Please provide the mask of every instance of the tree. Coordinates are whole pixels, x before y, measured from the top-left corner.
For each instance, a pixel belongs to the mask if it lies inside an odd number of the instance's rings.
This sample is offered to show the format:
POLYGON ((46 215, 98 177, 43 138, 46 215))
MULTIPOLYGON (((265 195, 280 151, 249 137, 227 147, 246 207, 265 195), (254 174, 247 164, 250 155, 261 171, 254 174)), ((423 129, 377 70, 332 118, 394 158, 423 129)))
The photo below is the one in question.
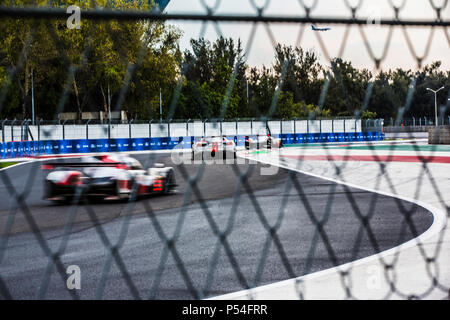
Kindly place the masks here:
POLYGON ((372 77, 371 72, 366 69, 361 70, 354 68, 350 62, 345 61, 340 58, 336 58, 331 61, 331 66, 328 72, 329 86, 325 101, 325 105, 330 107, 332 114, 338 115, 344 115, 353 116, 358 111, 362 110, 367 88, 372 77))
POLYGON ((296 102, 305 101, 306 103, 317 104, 320 93, 322 81, 318 78, 323 71, 323 68, 318 61, 318 56, 312 51, 305 51, 301 48, 288 46, 283 46, 279 44, 275 48, 275 60, 273 68, 276 74, 280 77, 284 74, 282 90, 285 91, 289 91, 293 93, 293 101, 296 102))
MULTIPOLYGON (((14 77, 7 94, 20 92, 18 99, 22 107, 21 117, 30 117, 30 71, 34 69, 35 91, 38 116, 48 119, 56 118, 57 114, 64 111, 77 112, 80 117, 82 111, 107 111, 108 86, 112 94, 112 107, 127 111, 131 117, 152 115, 155 100, 159 99, 160 88, 169 100, 176 82, 181 56, 178 46, 180 31, 162 22, 137 21, 121 22, 113 21, 82 20, 81 29, 67 29, 65 20, 30 20, 2 19, 0 23, 0 39, 5 45, 0 48, 0 66, 8 71, 13 71, 14 77)), ((93 4, 101 6, 122 9, 148 9, 151 4, 140 1, 115 0, 111 1, 101 0, 93 4)), ((65 3, 41 1, 34 5, 66 6, 75 4, 83 8, 90 8, 93 3, 87 0, 72 1, 63 2, 65 3)), ((14 116, 17 112, 16 99, 5 100, 2 110, 3 116, 14 116)), ((16 1, 19 6, 28 3, 16 1)))
POLYGON ((191 40, 192 51, 185 51, 183 59, 183 75, 186 79, 186 83, 183 87, 182 92, 182 97, 179 103, 182 110, 194 116, 204 118, 220 118, 231 119, 242 115, 248 108, 247 102, 245 97, 246 89, 246 79, 245 74, 247 67, 243 60, 241 41, 235 44, 233 39, 227 39, 220 37, 213 43, 204 39, 195 40, 191 40), (189 106, 185 104, 189 101, 189 106))

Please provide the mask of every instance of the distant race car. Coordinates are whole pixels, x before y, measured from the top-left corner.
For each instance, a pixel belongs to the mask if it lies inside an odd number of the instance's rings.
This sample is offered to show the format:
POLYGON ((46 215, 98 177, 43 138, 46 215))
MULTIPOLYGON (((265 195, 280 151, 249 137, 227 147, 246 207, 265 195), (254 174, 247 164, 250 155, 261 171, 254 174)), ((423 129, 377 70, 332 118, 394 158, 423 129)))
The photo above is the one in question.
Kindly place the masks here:
POLYGON ((203 138, 199 141, 195 142, 192 146, 192 160, 201 159, 210 159, 222 157, 224 159, 231 158, 236 159, 236 145, 234 141, 229 139, 225 137, 210 137, 208 138, 203 138))
POLYGON ((56 202, 64 202, 71 201, 78 192, 82 191, 81 198, 88 198, 100 200, 112 200, 129 199, 134 189, 137 197, 158 194, 170 194, 176 186, 174 170, 172 167, 166 167, 162 164, 154 164, 156 166, 145 171, 139 161, 127 155, 118 154, 116 155, 107 155, 88 157, 82 158, 81 162, 71 162, 47 163, 42 166, 42 169, 51 171, 47 176, 45 180, 45 188, 44 199, 56 202))
POLYGON ((266 132, 260 132, 255 139, 248 136, 245 136, 245 148, 246 150, 253 149, 260 149, 267 148, 265 149, 279 148, 283 147, 282 140, 278 138, 276 138, 272 136, 269 129, 267 127, 266 132))

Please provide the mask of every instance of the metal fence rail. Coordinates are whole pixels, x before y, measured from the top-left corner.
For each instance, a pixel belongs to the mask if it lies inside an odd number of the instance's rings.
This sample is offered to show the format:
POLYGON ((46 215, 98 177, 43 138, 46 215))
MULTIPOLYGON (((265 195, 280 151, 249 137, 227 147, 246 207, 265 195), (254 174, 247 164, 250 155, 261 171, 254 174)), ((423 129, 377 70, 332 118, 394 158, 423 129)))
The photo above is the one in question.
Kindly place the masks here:
MULTIPOLYGON (((225 225, 220 225, 205 202, 201 200, 199 206, 217 242, 214 251, 214 259, 210 261, 208 277, 212 277, 216 269, 218 256, 222 253, 232 269, 235 279, 244 290, 259 286, 259 281, 269 250, 277 250, 286 273, 292 278, 299 276, 292 267, 294 262, 284 248, 279 233, 284 214, 282 206, 275 222, 269 222, 265 212, 248 181, 249 172, 244 172, 238 165, 232 164, 237 186, 232 198, 233 205, 227 213, 230 217, 225 225), (267 233, 266 245, 262 248, 256 276, 251 279, 245 277, 234 254, 228 237, 233 228, 233 219, 237 213, 237 207, 242 191, 246 191, 259 223, 267 233)), ((105 259, 101 279, 96 290, 96 297, 102 299, 113 267, 117 268, 133 298, 155 298, 168 258, 172 257, 176 263, 176 269, 194 299, 200 299, 211 296, 206 286, 194 282, 179 252, 179 239, 186 216, 190 196, 204 199, 199 187, 199 180, 206 164, 201 165, 195 174, 190 174, 184 163, 175 167, 182 175, 186 189, 186 195, 176 221, 176 227, 169 233, 162 225, 151 202, 147 200, 142 201, 146 214, 158 237, 164 245, 160 257, 155 258, 156 271, 152 276, 152 286, 150 292, 140 293, 127 268, 122 248, 127 237, 131 222, 132 200, 125 207, 121 226, 116 236, 110 236, 102 224, 94 205, 84 206, 105 250, 105 259)), ((361 3, 354 5, 344 0, 348 13, 346 17, 313 17, 315 5, 309 6, 303 1, 298 1, 305 14, 300 16, 266 16, 266 10, 272 1, 265 1, 265 5, 259 7, 254 0, 249 1, 255 14, 241 15, 214 14, 216 9, 199 0, 205 10, 206 14, 166 14, 155 11, 147 12, 128 12, 117 10, 112 11, 97 9, 82 10, 82 19, 98 20, 160 20, 169 21, 180 20, 197 21, 202 24, 202 30, 208 22, 218 26, 223 22, 246 22, 265 25, 270 39, 275 39, 270 27, 279 23, 295 23, 301 26, 297 45, 301 47, 301 36, 304 30, 311 22, 343 25, 358 30, 365 40, 359 47, 370 55, 376 70, 380 70, 387 58, 385 51, 382 56, 375 55, 366 37, 367 19, 358 18, 361 3)), ((4 264, 11 228, 16 214, 22 213, 36 240, 48 259, 48 267, 43 275, 36 298, 46 298, 52 270, 56 269, 65 284, 67 276, 65 267, 61 259, 69 244, 77 210, 77 205, 81 198, 81 190, 75 198, 74 204, 67 213, 67 222, 62 232, 60 245, 56 249, 51 247, 39 227, 27 200, 31 186, 39 169, 36 162, 22 191, 15 188, 7 171, 0 170, 0 182, 12 200, 11 208, 0 235, 0 270, 4 264)), ((320 242, 325 246, 330 260, 335 267, 339 264, 332 244, 327 236, 326 226, 327 218, 333 214, 333 200, 331 195, 323 212, 315 212, 311 205, 313 201, 296 178, 297 172, 290 171, 285 181, 283 202, 289 201, 289 196, 293 191, 304 205, 306 214, 315 227, 315 235, 310 244, 313 248, 320 242)), ((434 16, 424 20, 402 20, 403 6, 398 6, 389 0, 395 17, 391 19, 381 19, 379 23, 390 28, 390 32, 395 29, 404 31, 413 26, 423 26, 444 31, 450 46, 448 31, 450 22, 442 19, 442 12, 449 9, 447 0, 440 8, 432 1, 428 1, 434 16)), ((27 19, 67 19, 66 8, 26 7, 5 6, 2 1, 0 8, 0 18, 27 19)), ((412 294, 402 292, 395 284, 396 265, 379 258, 389 276, 386 280, 389 284, 388 298, 395 294, 403 298, 427 298, 431 290, 439 290, 443 296, 448 296, 449 289, 448 284, 442 282, 439 274, 430 273, 429 290, 412 294)), ((16 129, 22 140, 30 139, 41 140, 58 130, 65 139, 69 138, 69 122, 44 131, 23 130, 31 127, 30 122, 2 122, 2 139, 6 142, 8 134, 13 139, 18 139, 16 129)), ((369 213, 363 211, 345 184, 344 192, 360 224, 360 234, 368 237, 375 252, 380 252, 380 244, 374 235, 370 223, 374 207, 373 202, 369 213)), ((407 99, 403 103, 397 119, 393 119, 391 123, 411 123, 402 116, 411 104, 411 96, 415 89, 415 79, 412 78, 407 99)), ((438 246, 431 257, 421 249, 424 264, 431 269, 444 253, 438 246)), ((414 223, 410 220, 412 212, 398 203, 398 211, 404 218, 404 229, 415 231, 414 223)), ((410 55, 420 68, 425 58, 417 53, 412 45, 413 40, 404 32, 410 55)), ((14 299, 6 280, 0 272, 0 297, 7 299, 14 299)), ((367 110, 372 88, 369 84, 364 105, 355 112, 355 119, 359 119, 361 112, 367 110)), ((341 277, 348 298, 357 298, 348 286, 349 274, 342 272, 341 277)), ((423 158, 420 176, 435 181, 428 168, 430 164, 423 158)), ((4 107, 10 81, 6 81, 0 92, 0 111, 4 107)), ((325 57, 330 58, 327 46, 320 34, 316 33, 318 45, 325 57)), ((345 163, 331 162, 336 175, 342 178, 341 173, 345 167, 345 163)), ((379 171, 387 181, 392 181, 384 166, 383 161, 379 161, 379 171)), ((328 89, 328 78, 322 89, 322 96, 318 104, 321 108, 328 89)), ((382 127, 379 123, 362 120, 362 127, 382 127)), ((79 134, 88 136, 94 125, 85 124, 83 132, 79 134)), ((266 119, 271 117, 276 109, 277 103, 275 98, 266 119)), ((18 69, 10 69, 6 79, 13 80, 18 69)), ((77 291, 68 290, 73 299, 81 298, 77 291)), ((120 92, 127 93, 129 83, 125 80, 120 92)), ((429 41, 424 54, 433 55, 429 41)), ((227 110, 229 97, 225 96, 222 109, 227 110)), ((307 257, 306 270, 314 258, 313 254, 307 257)), ((24 44, 23 57, 27 55, 30 46, 24 44)), ((68 92, 61 92, 60 106, 66 97, 68 92)), ((444 197, 437 188, 436 195, 444 203, 444 197)), ((297 289, 299 299, 304 296, 300 285, 297 289)), ((342 44, 344 50, 348 36, 346 31, 342 44)), ((190 131, 190 123, 178 124, 190 131)), ((176 101, 171 104, 171 115, 177 106, 176 101)), ((67 74, 73 72, 73 66, 67 65, 67 74)), ((395 151, 393 146, 389 151, 389 157, 393 157, 395 151)), ((353 255, 357 254, 359 246, 355 245, 353 255)), ((236 76, 234 72, 229 82, 233 83, 236 76)), ((415 152, 421 152, 417 146, 412 145, 415 152)), ((147 122, 147 130, 155 130, 147 122)), ((215 128, 220 125, 220 121, 214 121, 215 128)), ((385 46, 389 46, 391 41, 388 37, 385 46)), ((308 121, 314 121, 315 116, 311 115, 308 121)), ((257 29, 252 29, 251 40, 257 29)), ((378 159, 376 152, 372 149, 373 156, 378 159)), ((375 193, 370 200, 377 201, 375 193)), ((168 124, 155 124, 162 128, 168 124)), ((247 49, 254 45, 250 40, 247 49)), ((217 26, 218 37, 222 33, 217 26)), ((134 185, 133 201, 136 192, 134 185)))
MULTIPOLYGON (((404 126, 413 127, 432 126, 436 126, 434 117, 430 116, 429 117, 425 116, 423 117, 418 117, 404 118, 399 121, 397 121, 393 118, 389 118, 386 122, 385 120, 385 125, 390 126, 404 126)), ((450 125, 450 116, 446 116, 448 117, 439 117, 438 120, 438 125, 450 125)))

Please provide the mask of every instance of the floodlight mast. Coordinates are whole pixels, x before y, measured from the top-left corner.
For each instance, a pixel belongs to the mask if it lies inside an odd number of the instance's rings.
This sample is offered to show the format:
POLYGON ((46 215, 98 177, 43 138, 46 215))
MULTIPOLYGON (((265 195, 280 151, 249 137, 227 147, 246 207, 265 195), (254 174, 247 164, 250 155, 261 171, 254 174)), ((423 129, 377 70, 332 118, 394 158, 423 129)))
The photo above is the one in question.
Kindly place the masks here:
POLYGON ((434 90, 430 88, 426 88, 426 90, 433 92, 435 97, 435 125, 437 128, 438 124, 437 107, 437 93, 443 89, 444 89, 444 86, 443 86, 437 90, 434 90))

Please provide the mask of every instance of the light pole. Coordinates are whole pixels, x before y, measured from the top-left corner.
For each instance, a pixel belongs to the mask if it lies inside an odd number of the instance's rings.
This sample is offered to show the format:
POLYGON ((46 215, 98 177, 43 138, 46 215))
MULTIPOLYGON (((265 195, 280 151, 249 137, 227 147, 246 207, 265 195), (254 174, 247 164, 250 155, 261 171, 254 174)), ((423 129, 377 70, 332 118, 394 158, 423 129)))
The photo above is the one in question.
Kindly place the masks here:
POLYGON ((426 90, 433 92, 435 96, 435 126, 438 126, 438 122, 437 109, 437 94, 440 90, 444 89, 444 86, 443 86, 437 90, 434 90, 430 88, 426 88, 426 90))

